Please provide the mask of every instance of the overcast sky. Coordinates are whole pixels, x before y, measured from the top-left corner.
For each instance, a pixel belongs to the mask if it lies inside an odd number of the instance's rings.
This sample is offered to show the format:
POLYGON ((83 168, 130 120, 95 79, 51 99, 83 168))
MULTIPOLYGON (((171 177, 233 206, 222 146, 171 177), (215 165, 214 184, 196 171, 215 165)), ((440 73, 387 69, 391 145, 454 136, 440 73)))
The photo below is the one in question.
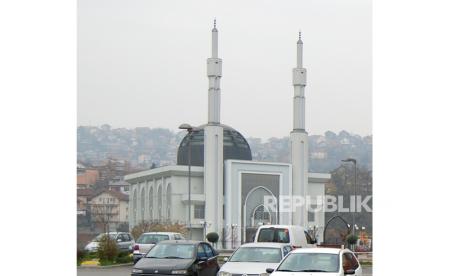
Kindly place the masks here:
POLYGON ((304 45, 304 66, 308 71, 306 93, 306 127, 309 134, 321 134, 328 130, 337 132, 344 129, 352 133, 363 135, 372 134, 372 96, 371 0, 360 0, 210 1, 147 0, 78 0, 78 125, 99 125, 107 123, 115 127, 162 127, 174 130, 182 123, 187 122, 197 126, 207 122, 207 100, 208 80, 206 74, 206 59, 211 55, 211 30, 215 16, 219 33, 219 57, 223 59, 221 122, 237 129, 246 137, 280 137, 288 135, 292 127, 292 69, 296 64, 296 43, 300 28, 304 45))

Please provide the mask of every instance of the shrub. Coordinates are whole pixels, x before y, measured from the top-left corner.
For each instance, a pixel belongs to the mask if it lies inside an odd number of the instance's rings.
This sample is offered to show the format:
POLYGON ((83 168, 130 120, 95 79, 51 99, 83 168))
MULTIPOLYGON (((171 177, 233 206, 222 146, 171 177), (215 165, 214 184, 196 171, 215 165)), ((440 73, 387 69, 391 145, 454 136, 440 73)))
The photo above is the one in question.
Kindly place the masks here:
POLYGON ((80 265, 82 261, 83 261, 86 254, 84 250, 78 249, 77 250, 77 263, 80 265))
POLYGON ((219 235, 215 232, 211 232, 207 234, 206 237, 208 241, 215 244, 219 239, 219 235))
POLYGON ((122 264, 123 263, 131 263, 133 262, 133 258, 128 254, 130 253, 124 252, 126 253, 122 253, 118 254, 117 258, 116 259, 116 263, 122 264))
POLYGON ((352 234, 346 237, 346 242, 347 240, 348 244, 353 245, 357 243, 358 237, 358 236, 352 234))
POLYGON ((187 234, 187 230, 185 226, 183 224, 175 223, 160 224, 161 223, 159 223, 142 222, 132 228, 131 233, 135 240, 142 234, 146 232, 177 232, 183 234, 181 235, 185 235, 187 234))
POLYGON ((111 239, 108 235, 104 235, 100 241, 99 240, 99 245, 97 249, 97 255, 99 259, 101 264, 108 262, 114 262, 119 252, 118 246, 115 240, 111 239))

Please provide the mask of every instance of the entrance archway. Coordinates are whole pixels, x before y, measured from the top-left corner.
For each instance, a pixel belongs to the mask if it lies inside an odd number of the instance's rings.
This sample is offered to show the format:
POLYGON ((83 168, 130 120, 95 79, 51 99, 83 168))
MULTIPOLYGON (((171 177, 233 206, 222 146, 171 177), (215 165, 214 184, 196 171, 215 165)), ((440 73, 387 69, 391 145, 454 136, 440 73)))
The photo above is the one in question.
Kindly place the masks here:
POLYGON ((278 213, 267 209, 264 204, 264 198, 270 196, 274 199, 275 203, 277 200, 276 196, 267 188, 262 186, 258 186, 250 190, 246 196, 244 201, 243 214, 243 233, 242 237, 246 239, 242 242, 253 242, 253 236, 260 225, 267 224, 278 224, 278 213))

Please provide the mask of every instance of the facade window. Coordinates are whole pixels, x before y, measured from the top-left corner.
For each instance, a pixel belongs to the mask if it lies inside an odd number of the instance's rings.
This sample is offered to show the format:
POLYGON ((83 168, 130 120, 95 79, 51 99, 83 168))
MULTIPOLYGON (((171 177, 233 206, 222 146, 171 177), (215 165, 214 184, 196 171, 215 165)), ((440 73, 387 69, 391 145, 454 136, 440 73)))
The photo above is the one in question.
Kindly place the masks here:
POLYGON ((161 220, 162 220, 162 185, 159 185, 157 193, 157 198, 158 214, 158 219, 161 220))
POLYGON ((145 213, 144 215, 145 207, 145 190, 146 189, 142 188, 141 195, 141 220, 144 221, 145 219, 145 213))
POLYGON ((154 200, 153 187, 150 187, 149 194, 149 218, 151 222, 153 219, 153 204, 154 200))
POLYGON ((133 219, 135 225, 137 222, 137 208, 138 204, 137 199, 137 190, 135 189, 133 193, 132 199, 132 203, 133 219))
POLYGON ((313 203, 310 207, 310 210, 308 212, 308 222, 315 222, 315 213, 320 210, 317 205, 313 205, 313 203))
POLYGON ((314 222, 315 220, 315 215, 314 211, 309 211, 308 214, 308 222, 314 222))
POLYGON ((205 217, 205 206, 203 205, 194 205, 194 219, 204 219, 205 217))
POLYGON ((171 186, 172 185, 168 184, 166 192, 166 206, 167 218, 168 220, 171 219, 171 186))
POLYGON ((254 211, 253 214, 253 220, 252 225, 258 226, 258 225, 267 223, 271 222, 271 218, 270 213, 269 211, 265 209, 263 205, 259 205, 254 211))

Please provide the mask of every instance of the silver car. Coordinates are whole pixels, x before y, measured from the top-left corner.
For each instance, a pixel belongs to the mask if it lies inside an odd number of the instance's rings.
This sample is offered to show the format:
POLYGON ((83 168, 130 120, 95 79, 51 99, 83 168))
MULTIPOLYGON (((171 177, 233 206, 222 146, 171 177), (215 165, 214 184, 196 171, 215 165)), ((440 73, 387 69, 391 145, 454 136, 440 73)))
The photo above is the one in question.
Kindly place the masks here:
POLYGON ((120 251, 127 252, 133 251, 132 250, 135 242, 131 234, 126 232, 110 232, 108 233, 101 233, 85 246, 85 250, 91 252, 96 252, 98 248, 100 240, 106 235, 108 234, 110 238, 116 241, 120 251))
POLYGON ((179 233, 175 232, 148 232, 141 235, 137 240, 133 248, 133 259, 135 263, 145 255, 155 245, 160 241, 169 240, 182 240, 186 239, 179 233))
POLYGON ((230 258, 225 258, 225 262, 216 276, 236 276, 241 275, 268 276, 265 272, 267 268, 276 268, 284 257, 293 250, 290 245, 281 243, 260 242, 258 243, 250 243, 241 245, 231 256, 230 258))

